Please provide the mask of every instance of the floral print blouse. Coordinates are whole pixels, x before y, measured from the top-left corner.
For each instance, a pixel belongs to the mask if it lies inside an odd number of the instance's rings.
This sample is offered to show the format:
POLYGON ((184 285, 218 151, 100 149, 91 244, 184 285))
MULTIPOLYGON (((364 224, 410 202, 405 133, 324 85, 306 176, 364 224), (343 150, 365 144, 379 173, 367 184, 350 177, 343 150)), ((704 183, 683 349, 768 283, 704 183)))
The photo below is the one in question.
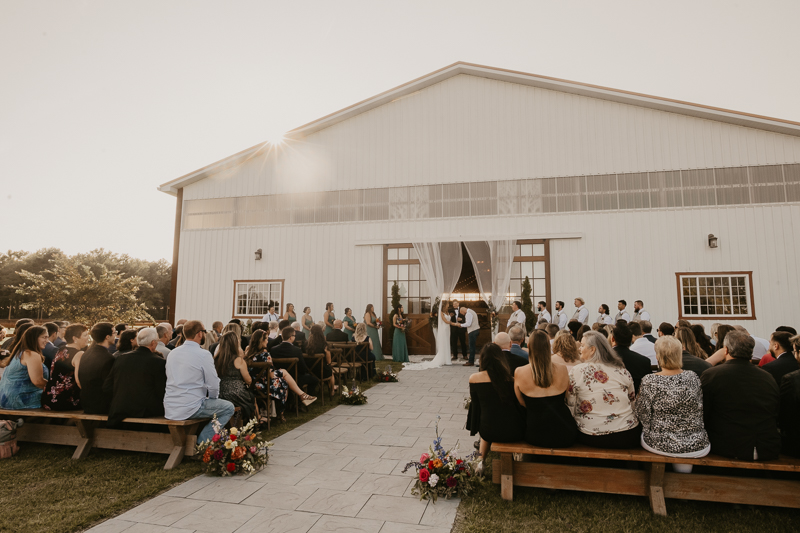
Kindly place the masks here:
POLYGON ((579 363, 570 370, 570 382, 566 400, 580 431, 589 435, 600 435, 624 431, 636 427, 638 423, 633 407, 635 392, 632 376, 624 367, 616 367, 594 363, 579 363))

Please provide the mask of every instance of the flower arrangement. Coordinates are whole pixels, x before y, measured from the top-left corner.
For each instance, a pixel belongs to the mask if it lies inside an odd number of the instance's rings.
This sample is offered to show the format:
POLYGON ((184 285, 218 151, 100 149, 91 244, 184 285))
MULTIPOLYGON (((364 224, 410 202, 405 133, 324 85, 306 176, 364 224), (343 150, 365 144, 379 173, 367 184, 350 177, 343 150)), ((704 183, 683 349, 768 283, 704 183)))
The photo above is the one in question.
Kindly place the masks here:
POLYGON ((386 370, 378 374, 376 374, 375 379, 380 382, 398 382, 398 376, 390 370, 386 370))
POLYGON ((241 428, 234 427, 229 430, 225 429, 215 416, 212 421, 215 434, 211 439, 197 445, 197 453, 202 454, 202 461, 207 465, 207 473, 212 475, 229 476, 241 473, 252 473, 264 467, 268 461, 268 448, 274 444, 265 440, 254 429, 257 424, 256 418, 241 428))
POLYGON ((458 443, 449 450, 445 450, 441 444, 441 438, 438 431, 438 421, 441 417, 437 415, 436 432, 436 437, 428 453, 423 453, 419 461, 409 462, 404 469, 404 473, 411 467, 416 468, 417 480, 411 491, 412 495, 419 495, 421 499, 429 499, 435 502, 438 497, 450 498, 455 495, 460 497, 468 494, 484 478, 476 473, 476 467, 479 461, 479 454, 475 451, 462 459, 458 454, 458 443))
POLYGON ((367 397, 362 392, 359 387, 355 386, 350 389, 342 386, 342 392, 340 396, 340 403, 348 405, 362 405, 367 403, 367 397))

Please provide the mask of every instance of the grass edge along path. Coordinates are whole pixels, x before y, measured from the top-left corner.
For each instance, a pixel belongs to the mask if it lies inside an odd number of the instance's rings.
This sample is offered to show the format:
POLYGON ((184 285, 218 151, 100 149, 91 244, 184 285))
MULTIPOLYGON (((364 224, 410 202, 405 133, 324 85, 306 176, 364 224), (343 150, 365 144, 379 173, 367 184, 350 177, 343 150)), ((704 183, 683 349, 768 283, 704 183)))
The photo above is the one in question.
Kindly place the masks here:
MULTIPOLYGON (((460 502, 452 533, 503 533, 568 531, 587 532, 684 533, 698 531, 721 532, 800 532, 800 509, 792 509, 752 505, 742 506, 724 503, 686 501, 667 499, 667 517, 653 516, 647 497, 642 497, 518 487, 514 487, 514 500, 509 502, 500 498, 500 486, 492 483, 490 470, 486 481, 472 494, 460 502)), ((753 503, 770 498, 769 494, 753 494, 753 503)), ((499 454, 491 453, 488 464, 494 459, 499 459, 499 454)))
MULTIPOLYGON (((0 461, 0 533, 69 533, 88 529, 205 472, 204 463, 186 459, 177 467, 169 471, 163 470, 166 455, 139 452, 93 449, 87 458, 75 461, 71 459, 75 447, 19 442, 20 452, 12 458, 0 461)), ((273 423, 267 437, 270 441, 294 429, 339 405, 338 401, 326 400, 324 407, 319 400, 310 406, 308 412, 295 417, 294 413, 287 413, 285 423, 273 423)), ((388 363, 396 373, 402 369, 402 364, 386 360, 378 362, 378 371, 382 371, 388 363)), ((368 381, 361 386, 366 391, 378 382, 368 381)))

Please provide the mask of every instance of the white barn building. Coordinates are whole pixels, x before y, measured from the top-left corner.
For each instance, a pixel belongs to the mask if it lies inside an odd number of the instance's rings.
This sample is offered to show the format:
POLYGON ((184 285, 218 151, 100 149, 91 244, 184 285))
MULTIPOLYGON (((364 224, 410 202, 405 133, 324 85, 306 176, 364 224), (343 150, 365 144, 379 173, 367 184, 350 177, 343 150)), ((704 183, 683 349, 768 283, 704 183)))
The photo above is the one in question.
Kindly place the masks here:
MULTIPOLYGON (((585 297, 593 323, 599 304, 608 303, 614 315, 617 301, 626 298, 632 315, 634 300, 643 300, 655 324, 679 319, 744 325, 751 333, 765 338, 778 325, 800 325, 800 274, 794 265, 800 263, 800 123, 479 65, 456 63, 291 131, 282 145, 263 143, 160 186, 161 191, 177 196, 173 307, 177 318, 198 318, 206 321, 262 317, 264 299, 295 303, 299 317, 307 304, 318 322, 328 301, 335 302, 337 318, 349 306, 360 321, 369 302, 386 318, 391 282, 399 280, 407 312, 427 314, 431 294, 411 243, 516 240, 509 293, 518 299, 521 278, 531 277, 534 301, 564 301, 571 317, 574 297, 585 297)), ((409 344, 423 354, 432 338, 423 328, 412 333, 409 344)))

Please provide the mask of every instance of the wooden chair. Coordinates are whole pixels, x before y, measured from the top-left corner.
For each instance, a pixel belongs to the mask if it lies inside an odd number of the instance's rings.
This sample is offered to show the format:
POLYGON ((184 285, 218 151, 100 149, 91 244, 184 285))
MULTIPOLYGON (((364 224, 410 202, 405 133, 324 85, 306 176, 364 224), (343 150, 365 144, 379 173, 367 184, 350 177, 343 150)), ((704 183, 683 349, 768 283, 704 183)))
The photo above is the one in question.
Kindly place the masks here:
POLYGON ((273 366, 271 363, 265 362, 251 362, 249 366, 257 371, 257 372, 253 379, 251 386, 255 396, 257 405, 261 402, 264 406, 267 418, 267 426, 268 430, 271 429, 271 409, 272 401, 268 388, 264 391, 259 390, 255 385, 256 382, 265 383, 269 384, 269 373, 273 366))
MULTIPOLYGON (((289 372, 294 378, 297 383, 298 377, 298 358, 273 358, 272 361, 273 368, 283 370, 289 372)), ((295 400, 296 414, 299 418, 299 407, 300 399, 293 392, 295 400)))

